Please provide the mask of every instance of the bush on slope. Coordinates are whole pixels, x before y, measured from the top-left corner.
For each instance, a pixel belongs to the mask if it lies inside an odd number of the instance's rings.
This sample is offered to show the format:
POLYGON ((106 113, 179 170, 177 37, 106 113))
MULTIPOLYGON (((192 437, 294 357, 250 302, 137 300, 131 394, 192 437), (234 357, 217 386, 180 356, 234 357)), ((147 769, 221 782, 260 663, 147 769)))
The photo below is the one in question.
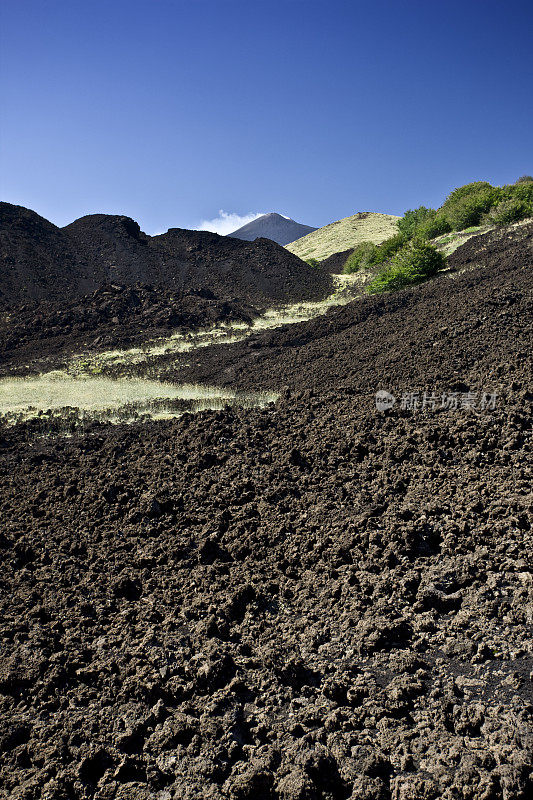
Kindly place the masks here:
POLYGON ((343 270, 346 274, 350 274, 371 266, 384 263, 394 256, 399 249, 405 245, 408 240, 404 234, 400 233, 377 245, 370 242, 362 243, 356 247, 348 257, 343 270))
POLYGON ((436 274, 445 265, 445 257, 433 246, 422 240, 413 240, 402 248, 386 266, 381 270, 368 287, 368 291, 372 294, 397 290, 406 286, 420 283, 436 274))
POLYGON ((527 218, 533 215, 533 179, 525 174, 513 184, 496 187, 485 181, 473 182, 453 190, 438 210, 423 206, 413 209, 408 209, 398 223, 398 234, 377 245, 371 242, 362 242, 350 253, 344 265, 343 271, 348 274, 382 264, 389 264, 376 276, 368 291, 389 291, 431 276, 421 274, 418 267, 418 255, 415 264, 410 263, 414 252, 420 253, 419 244, 405 250, 405 245, 416 240, 427 242, 452 231, 463 231, 481 224, 502 227, 527 218), (396 261, 395 255, 402 254, 396 261))

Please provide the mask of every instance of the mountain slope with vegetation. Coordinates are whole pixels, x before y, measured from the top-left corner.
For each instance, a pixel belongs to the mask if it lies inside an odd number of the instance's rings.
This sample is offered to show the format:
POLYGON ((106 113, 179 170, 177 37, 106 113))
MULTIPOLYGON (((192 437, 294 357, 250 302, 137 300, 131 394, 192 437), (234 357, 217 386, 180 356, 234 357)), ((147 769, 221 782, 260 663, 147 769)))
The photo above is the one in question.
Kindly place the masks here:
MULTIPOLYGON (((446 266, 445 256, 451 254, 461 242, 467 241, 470 236, 496 229, 521 225, 533 215, 533 177, 523 176, 513 184, 498 187, 483 181, 473 182, 453 190, 438 210, 423 206, 407 210, 402 218, 398 220, 396 234, 378 244, 369 239, 358 244, 348 255, 344 263, 343 271, 348 274, 362 271, 373 277, 366 287, 371 294, 397 290, 406 286, 422 282, 435 275, 446 266)), ((344 253, 336 253, 338 260, 343 257, 344 253)), ((338 269, 338 262, 334 260, 333 268, 338 269)), ((329 262, 325 268, 330 269, 329 262)))
POLYGON ((335 253, 351 248, 364 241, 370 241, 377 244, 397 233, 397 223, 400 218, 393 215, 370 212, 361 212, 329 224, 288 245, 286 249, 298 256, 303 260, 314 259, 321 261, 335 253))

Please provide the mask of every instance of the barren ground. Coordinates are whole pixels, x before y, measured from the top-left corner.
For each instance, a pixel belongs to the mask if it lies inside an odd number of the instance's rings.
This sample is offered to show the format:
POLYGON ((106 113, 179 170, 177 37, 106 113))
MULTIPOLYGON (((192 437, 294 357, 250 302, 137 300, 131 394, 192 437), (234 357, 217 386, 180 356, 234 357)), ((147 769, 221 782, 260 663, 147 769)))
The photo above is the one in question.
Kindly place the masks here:
POLYGON ((358 300, 317 319, 200 351, 189 367, 170 353, 131 366, 134 374, 282 392, 278 402, 263 409, 230 409, 185 416, 178 420, 128 425, 90 424, 82 435, 57 436, 52 423, 45 437, 35 421, 0 429, 1 592, 0 743, 3 759, 0 787, 5 797, 19 800, 93 798, 331 800, 526 800, 532 789, 531 605, 530 344, 532 227, 504 235, 473 238, 449 258, 456 274, 392 296, 358 300), (401 397, 425 391, 437 396, 433 407, 402 407, 401 397), (390 411, 378 412, 373 401, 377 389, 386 389, 399 398, 390 411), (494 407, 480 409, 482 393, 496 393, 494 407), (475 396, 475 409, 463 407, 468 392, 475 396), (457 399, 443 408, 441 394, 457 399))

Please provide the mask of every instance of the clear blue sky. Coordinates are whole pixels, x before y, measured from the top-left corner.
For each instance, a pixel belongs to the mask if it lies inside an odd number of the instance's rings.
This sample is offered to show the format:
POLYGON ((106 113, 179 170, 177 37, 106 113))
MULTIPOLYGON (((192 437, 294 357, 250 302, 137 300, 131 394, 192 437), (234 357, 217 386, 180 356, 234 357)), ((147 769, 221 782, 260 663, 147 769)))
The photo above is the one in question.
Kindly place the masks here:
POLYGON ((86 213, 105 212, 132 215, 149 234, 175 226, 194 227, 222 210, 238 214, 277 211, 316 227, 363 209, 397 214, 420 204, 438 206, 451 188, 479 178, 503 184, 533 170, 533 6, 532 2, 377 0, 85 0, 1 0, 1 196, 5 200, 30 207, 60 226, 86 213))

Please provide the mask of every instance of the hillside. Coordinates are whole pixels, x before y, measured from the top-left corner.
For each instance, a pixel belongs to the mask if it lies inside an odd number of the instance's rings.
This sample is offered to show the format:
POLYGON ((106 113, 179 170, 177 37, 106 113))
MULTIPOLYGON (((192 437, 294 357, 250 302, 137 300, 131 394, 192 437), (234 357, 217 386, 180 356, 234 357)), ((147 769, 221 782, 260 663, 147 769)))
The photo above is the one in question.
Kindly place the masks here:
POLYGON ((241 390, 260 385, 274 389, 287 386, 296 391, 306 389, 341 393, 346 389, 371 390, 396 384, 401 390, 441 381, 468 380, 471 372, 483 377, 483 369, 479 364, 486 337, 490 336, 495 352, 486 354, 485 365, 500 355, 499 344, 509 351, 523 338, 526 353, 530 333, 523 320, 529 318, 531 301, 528 294, 533 272, 533 222, 504 230, 495 230, 471 238, 447 258, 449 272, 420 285, 394 293, 364 297, 307 322, 258 335, 253 342, 256 355, 252 363, 249 359, 250 342, 239 343, 226 348, 214 348, 203 354, 202 363, 170 374, 173 380, 219 383, 226 370, 241 390), (492 305, 502 312, 503 322, 489 317, 492 305), (443 364, 442 347, 456 354, 443 364), (409 355, 413 348, 422 362, 419 368, 409 355), (517 282, 516 292, 510 289, 517 282))
POLYGON ((310 233, 302 238, 287 245, 287 249, 302 259, 314 258, 320 261, 338 252, 348 250, 363 241, 370 241, 377 244, 394 235, 397 231, 396 224, 399 218, 395 216, 371 212, 361 212, 329 224, 310 233))
POLYGON ((231 238, 236 238, 249 241, 253 241, 257 238, 267 238, 272 240, 281 245, 286 245, 318 229, 300 223, 276 213, 267 213, 227 235, 231 238))
POLYGON ((129 217, 103 214, 87 215, 60 229, 28 209, 3 203, 1 207, 0 255, 2 266, 0 277, 0 303, 4 306, 35 300, 73 300, 108 283, 127 285, 141 283, 181 292, 211 292, 219 299, 266 305, 296 300, 321 299, 331 290, 331 279, 313 269, 279 245, 267 238, 249 242, 205 232, 171 229, 165 234, 153 237, 144 234, 137 223, 129 217))
POLYGON ((93 288, 93 282, 87 268, 86 258, 71 240, 57 227, 33 211, 23 207, 1 202, 0 207, 0 305, 19 302, 80 294, 93 288))
POLYGON ((393 294, 357 300, 318 319, 190 354, 154 356, 139 366, 149 375, 174 374, 175 380, 280 390, 278 403, 261 409, 226 409, 148 424, 99 425, 70 436, 40 435, 39 420, 0 429, 1 578, 0 633, 8 647, 0 669, 2 785, 9 798, 208 798, 230 800, 523 800, 531 794, 532 743, 528 604, 531 590, 530 472, 528 465, 531 403, 528 318, 531 314, 533 225, 471 238, 449 258, 453 274, 393 294), (398 400, 386 413, 375 409, 378 389, 391 391, 398 400), (437 399, 425 408, 402 402, 425 391, 437 399), (482 393, 494 393, 494 406, 480 407, 482 393))
POLYGON ((160 253, 166 276, 171 266, 180 273, 180 286, 195 290, 207 289, 213 291, 217 296, 260 304, 281 303, 293 300, 306 300, 323 298, 331 289, 332 284, 329 276, 321 275, 277 243, 264 238, 249 242, 205 232, 199 232, 180 229, 170 229, 167 233, 152 238, 150 245, 160 253))
POLYGON ((161 257, 154 248, 150 247, 151 237, 142 232, 137 222, 127 216, 104 214, 92 214, 79 218, 62 229, 63 233, 71 240, 90 266, 94 290, 102 284, 114 281, 121 284, 132 284, 138 281, 149 283, 173 285, 180 272, 173 271, 167 276, 161 268, 161 257))

